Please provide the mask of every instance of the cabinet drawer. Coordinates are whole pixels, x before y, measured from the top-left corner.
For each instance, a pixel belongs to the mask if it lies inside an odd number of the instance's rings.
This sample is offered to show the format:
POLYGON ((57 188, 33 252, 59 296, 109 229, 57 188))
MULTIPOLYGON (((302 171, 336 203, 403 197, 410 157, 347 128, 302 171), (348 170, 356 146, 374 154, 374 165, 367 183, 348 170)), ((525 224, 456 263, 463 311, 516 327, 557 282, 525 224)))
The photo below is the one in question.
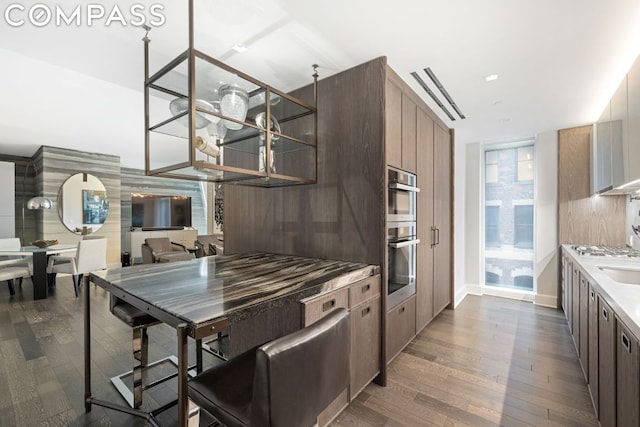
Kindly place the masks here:
POLYGON ((352 284, 349 288, 349 306, 354 307, 366 300, 380 295, 380 275, 376 275, 359 281, 352 284))
POLYGON ((381 363, 380 356, 381 346, 380 342, 381 338, 380 329, 380 298, 379 296, 352 308, 350 315, 351 329, 351 357, 350 400, 353 400, 358 393, 380 372, 380 367, 381 363))
POLYGON ((389 363, 410 341, 415 335, 415 295, 398 305, 391 310, 387 312, 386 317, 386 362, 389 363))
POLYGON ((347 287, 301 301, 303 310, 303 326, 307 326, 317 321, 336 308, 348 308, 349 292, 347 287))

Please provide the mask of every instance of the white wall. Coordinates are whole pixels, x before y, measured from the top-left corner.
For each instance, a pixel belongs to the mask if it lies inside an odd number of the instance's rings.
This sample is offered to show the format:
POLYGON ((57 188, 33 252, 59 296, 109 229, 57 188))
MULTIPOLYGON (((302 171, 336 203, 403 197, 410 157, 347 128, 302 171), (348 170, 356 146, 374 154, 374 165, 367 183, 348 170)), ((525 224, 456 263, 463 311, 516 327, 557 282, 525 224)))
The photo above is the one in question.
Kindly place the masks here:
POLYGON ((557 216, 558 208, 557 194, 558 156, 557 130, 538 134, 536 140, 535 210, 535 280, 537 284, 537 290, 534 301, 538 305, 557 307, 558 289, 558 220, 557 216))
POLYGON ((466 145, 456 140, 455 145, 454 157, 455 161, 454 168, 455 172, 454 177, 454 275, 453 281, 454 283, 454 308, 463 299, 466 294, 465 275, 466 262, 464 249, 466 244, 465 219, 466 155, 466 145))
POLYGON ((16 237, 15 222, 15 164, 12 162, 0 162, 0 181, 2 184, 0 187, 0 238, 11 238, 16 237))

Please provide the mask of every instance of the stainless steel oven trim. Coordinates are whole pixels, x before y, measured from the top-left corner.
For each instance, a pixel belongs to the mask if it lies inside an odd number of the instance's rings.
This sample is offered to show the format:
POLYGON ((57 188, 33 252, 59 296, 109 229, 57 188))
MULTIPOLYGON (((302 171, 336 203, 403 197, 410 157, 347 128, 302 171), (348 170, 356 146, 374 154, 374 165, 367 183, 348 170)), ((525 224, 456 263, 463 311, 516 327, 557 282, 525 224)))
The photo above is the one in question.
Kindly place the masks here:
MULTIPOLYGON (((415 223, 416 217, 415 215, 407 214, 388 214, 388 223, 412 222, 415 223)), ((389 226, 386 228, 395 228, 393 227, 389 227, 389 226)))
POLYGON ((402 183, 392 182, 393 183, 389 183, 388 188, 390 189, 403 191, 414 192, 420 192, 420 188, 419 187, 403 184, 402 183))
POLYGON ((389 241, 388 246, 394 248, 401 248, 409 246, 415 246, 420 243, 420 239, 414 239, 412 240, 403 241, 397 242, 390 242, 389 241))

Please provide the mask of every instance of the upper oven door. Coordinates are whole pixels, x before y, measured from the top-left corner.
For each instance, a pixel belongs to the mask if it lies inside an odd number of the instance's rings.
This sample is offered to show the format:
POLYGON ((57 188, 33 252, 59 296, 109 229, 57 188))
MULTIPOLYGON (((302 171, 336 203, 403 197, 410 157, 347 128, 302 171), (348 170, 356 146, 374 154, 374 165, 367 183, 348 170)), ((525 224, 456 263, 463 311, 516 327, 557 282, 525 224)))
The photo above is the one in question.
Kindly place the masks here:
POLYGON ((389 221, 416 221, 416 193, 420 191, 416 184, 416 179, 415 175, 389 168, 388 171, 388 201, 387 212, 389 221))

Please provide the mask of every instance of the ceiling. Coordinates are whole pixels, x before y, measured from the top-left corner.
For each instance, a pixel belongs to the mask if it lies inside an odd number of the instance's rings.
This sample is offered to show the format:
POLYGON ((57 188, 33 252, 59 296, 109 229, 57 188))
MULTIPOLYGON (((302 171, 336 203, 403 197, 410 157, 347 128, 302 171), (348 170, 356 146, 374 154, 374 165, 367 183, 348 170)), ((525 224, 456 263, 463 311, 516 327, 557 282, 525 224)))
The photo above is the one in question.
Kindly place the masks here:
MULTIPOLYGON (((311 64, 318 63, 321 79, 379 56, 387 56, 390 65, 456 133, 457 142, 500 142, 534 137, 537 133, 593 123, 640 52, 640 2, 634 0, 456 0, 438 1, 398 0, 391 2, 328 0, 313 2, 294 0, 196 0, 196 46, 201 50, 276 88, 287 90, 311 83, 311 64), (430 66, 467 118, 450 121, 409 74, 430 66), (240 42, 249 49, 239 54, 231 48, 240 42), (488 84, 483 78, 496 73, 500 78, 488 84)), ((30 25, 11 27, 0 17, 0 153, 31 156, 41 144, 121 156, 122 166, 144 168, 143 66, 143 29, 115 22, 105 27, 105 18, 88 27, 84 8, 82 26, 30 25)), ((166 22, 150 31, 152 72, 187 47, 187 1, 160 1, 166 22)), ((130 2, 101 1, 108 13, 117 3, 128 20, 130 2)), ((68 13, 84 1, 62 0, 56 2, 68 13)), ((28 16, 27 12, 13 11, 14 19, 28 16)), ((442 97, 425 75, 421 74, 436 93, 442 97)), ((32 4, 52 2, 22 2, 28 9, 32 4)))

